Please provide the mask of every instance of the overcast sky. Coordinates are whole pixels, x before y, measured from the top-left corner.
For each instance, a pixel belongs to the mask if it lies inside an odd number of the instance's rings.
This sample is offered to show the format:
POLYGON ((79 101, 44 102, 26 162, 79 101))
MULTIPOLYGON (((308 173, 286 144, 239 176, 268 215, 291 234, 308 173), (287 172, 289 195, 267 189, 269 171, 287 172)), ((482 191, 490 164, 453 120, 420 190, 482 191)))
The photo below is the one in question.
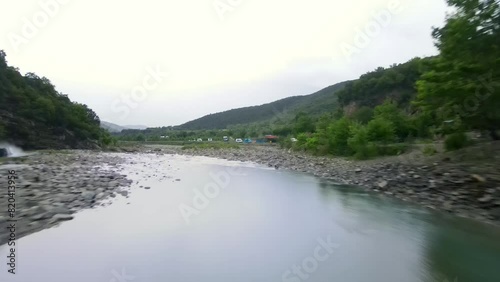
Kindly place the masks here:
POLYGON ((437 53, 431 37, 432 26, 442 26, 447 8, 444 0, 307 0, 145 0, 137 1, 115 0, 26 0, 20 1, 0 0, 0 48, 6 52, 9 64, 18 67, 22 73, 32 72, 50 79, 58 91, 65 93, 74 101, 89 105, 103 120, 121 124, 138 124, 150 126, 176 125, 207 114, 245 106, 257 105, 290 96, 309 94, 335 83, 355 78, 378 67, 404 62, 416 56, 429 56, 437 53))

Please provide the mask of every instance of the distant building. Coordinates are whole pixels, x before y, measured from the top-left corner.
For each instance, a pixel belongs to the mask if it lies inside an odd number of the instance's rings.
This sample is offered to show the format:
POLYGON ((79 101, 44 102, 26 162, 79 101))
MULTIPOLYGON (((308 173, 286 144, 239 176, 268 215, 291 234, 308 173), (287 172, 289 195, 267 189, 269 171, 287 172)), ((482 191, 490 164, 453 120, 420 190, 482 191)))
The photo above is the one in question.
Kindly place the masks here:
POLYGON ((278 140, 278 136, 271 135, 267 135, 263 138, 268 142, 272 143, 276 143, 278 140))

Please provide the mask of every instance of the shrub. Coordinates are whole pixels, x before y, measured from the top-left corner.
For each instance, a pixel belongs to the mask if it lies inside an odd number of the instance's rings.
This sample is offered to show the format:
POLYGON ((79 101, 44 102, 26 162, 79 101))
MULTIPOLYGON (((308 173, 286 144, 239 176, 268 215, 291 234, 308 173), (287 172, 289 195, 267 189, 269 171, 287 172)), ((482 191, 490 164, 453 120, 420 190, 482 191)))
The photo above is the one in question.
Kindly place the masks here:
POLYGON ((445 141, 445 147, 447 151, 451 151, 460 149, 466 146, 468 142, 467 136, 462 132, 459 132, 448 135, 445 141))
POLYGON ((368 140, 376 142, 389 143, 393 142, 396 138, 395 132, 395 128, 392 122, 383 118, 376 118, 369 122, 367 126, 367 130, 368 140))
POLYGON ((308 138, 305 145, 306 150, 310 151, 314 153, 317 151, 318 144, 319 142, 317 137, 313 136, 313 137, 308 138))
POLYGON ((348 140, 351 136, 350 131, 350 122, 344 117, 339 120, 335 121, 328 129, 328 144, 330 148, 331 153, 335 155, 349 155, 352 153, 348 145, 348 140))
POLYGON ((368 135, 367 130, 364 126, 356 125, 351 128, 353 136, 348 140, 348 144, 351 149, 354 153, 354 157, 357 159, 366 159, 374 157, 377 155, 377 150, 375 146, 368 140, 368 135))
POLYGON ((428 145, 424 147, 422 151, 424 155, 431 156, 436 154, 437 152, 437 151, 433 145, 428 145))

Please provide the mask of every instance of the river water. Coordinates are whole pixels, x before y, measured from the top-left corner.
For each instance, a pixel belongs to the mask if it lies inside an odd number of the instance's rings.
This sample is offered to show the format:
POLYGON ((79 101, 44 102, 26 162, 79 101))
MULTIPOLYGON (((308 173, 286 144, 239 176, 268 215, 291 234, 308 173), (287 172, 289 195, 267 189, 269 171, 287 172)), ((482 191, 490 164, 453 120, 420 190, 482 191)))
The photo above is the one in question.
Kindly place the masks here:
MULTIPOLYGON (((429 211, 413 205, 366 192, 355 187, 337 185, 305 174, 271 169, 256 165, 197 157, 143 155, 127 156, 128 162, 123 169, 134 181, 129 198, 119 196, 109 205, 76 213, 75 219, 18 240, 16 275, 8 274, 4 262, 0 268, 0 281, 41 282, 167 282, 278 282, 282 281, 401 282, 453 281, 462 282, 500 282, 500 229, 468 220, 429 211)), ((0 246, 0 253, 6 262, 7 245, 0 246)))

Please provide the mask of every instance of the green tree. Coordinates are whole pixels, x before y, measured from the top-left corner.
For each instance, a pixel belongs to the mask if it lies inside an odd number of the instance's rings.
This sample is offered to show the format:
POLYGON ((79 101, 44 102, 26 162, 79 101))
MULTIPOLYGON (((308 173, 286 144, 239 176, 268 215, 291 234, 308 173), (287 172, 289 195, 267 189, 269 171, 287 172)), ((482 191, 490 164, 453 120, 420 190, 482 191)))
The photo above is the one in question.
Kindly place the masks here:
POLYGON ((348 144, 348 140, 350 137, 350 121, 344 117, 332 123, 328 129, 328 136, 330 152, 336 155, 351 155, 351 150, 348 144))
POLYGON ((294 133, 298 134, 299 133, 307 132, 311 133, 315 131, 315 126, 314 122, 310 116, 303 112, 301 112, 297 114, 295 118, 294 133))
POLYGON ((385 144, 393 142, 396 140, 395 128, 392 122, 383 118, 379 117, 369 122, 367 126, 367 133, 369 141, 380 142, 385 144))
POLYGON ((454 13, 448 16, 443 27, 434 29, 433 34, 441 56, 429 61, 428 70, 417 83, 419 94, 417 104, 426 111, 436 113, 441 121, 454 118, 457 114, 461 117, 465 126, 472 129, 489 130, 493 139, 500 139, 496 132, 500 125, 500 81, 500 10, 500 3, 496 0, 447 0, 448 5, 454 8, 454 13))
POLYGON ((376 107, 374 111, 374 119, 383 119, 392 123, 394 130, 395 135, 399 138, 400 141, 404 140, 410 132, 409 123, 406 113, 405 115, 402 110, 398 107, 397 103, 390 100, 386 100, 383 104, 376 107))
POLYGON ((362 106, 364 107, 359 108, 352 116, 353 119, 363 124, 367 124, 373 117, 374 113, 373 109, 370 108, 366 106, 362 106))
POLYGON ((359 124, 355 124, 351 126, 351 135, 353 136, 348 139, 348 144, 351 149, 354 153, 354 157, 357 159, 367 159, 373 157, 377 155, 377 151, 375 146, 370 142, 369 143, 368 131, 366 127, 359 124))

